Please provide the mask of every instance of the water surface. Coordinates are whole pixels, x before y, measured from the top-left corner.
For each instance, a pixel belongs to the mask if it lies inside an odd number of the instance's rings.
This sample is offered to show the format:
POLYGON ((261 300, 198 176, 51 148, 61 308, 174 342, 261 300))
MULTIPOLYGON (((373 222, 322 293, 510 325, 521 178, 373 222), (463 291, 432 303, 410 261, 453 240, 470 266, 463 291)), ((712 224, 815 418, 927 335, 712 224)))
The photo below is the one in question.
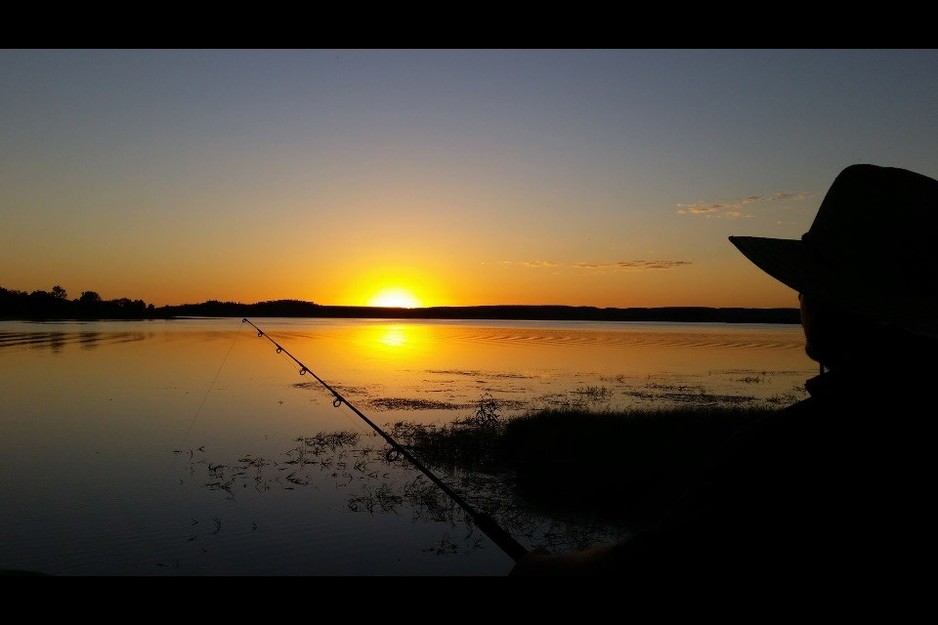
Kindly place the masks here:
MULTIPOLYGON (((4 464, 0 487, 0 567, 69 575, 463 575, 504 575, 512 561, 465 523, 388 494, 406 492, 415 474, 384 461, 382 445, 347 407, 335 408, 328 392, 238 318, 161 321, 35 323, 0 321, 0 451, 4 464), (342 448, 319 455, 297 438, 338 431, 358 433, 363 452, 342 448)), ((805 355, 799 326, 586 322, 333 320, 329 319, 253 319, 260 327, 383 428, 401 420, 440 424, 472 414, 482 398, 494 399, 503 418, 536 408, 556 406, 607 408, 716 404, 783 405, 803 396, 802 384, 817 368, 805 355)), ((518 539, 529 546, 539 538, 531 533, 518 539)))

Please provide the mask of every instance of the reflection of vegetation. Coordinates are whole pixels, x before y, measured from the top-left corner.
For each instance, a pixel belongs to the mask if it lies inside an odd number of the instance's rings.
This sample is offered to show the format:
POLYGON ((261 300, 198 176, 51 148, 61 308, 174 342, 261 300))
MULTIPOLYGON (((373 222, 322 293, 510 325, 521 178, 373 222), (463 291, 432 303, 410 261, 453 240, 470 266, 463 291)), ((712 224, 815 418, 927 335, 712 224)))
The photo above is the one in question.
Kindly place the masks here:
POLYGON ((604 400, 611 396, 612 393, 610 389, 605 386, 586 386, 574 390, 573 393, 584 397, 594 401, 604 400))
POLYGON ((499 372, 495 373, 489 372, 485 372, 478 370, 427 370, 427 373, 439 375, 449 375, 475 377, 508 378, 511 379, 529 379, 531 376, 516 373, 506 372, 499 372))
POLYGON ((755 396, 733 395, 725 395, 709 393, 703 386, 674 385, 653 383, 648 383, 641 389, 634 389, 625 391, 626 395, 639 399, 664 400, 673 402, 698 406, 724 406, 750 403, 756 400, 755 396))
POLYGON ((407 398, 383 397, 370 400, 367 403, 373 408, 380 410, 451 410, 464 408, 468 405, 442 401, 407 398))

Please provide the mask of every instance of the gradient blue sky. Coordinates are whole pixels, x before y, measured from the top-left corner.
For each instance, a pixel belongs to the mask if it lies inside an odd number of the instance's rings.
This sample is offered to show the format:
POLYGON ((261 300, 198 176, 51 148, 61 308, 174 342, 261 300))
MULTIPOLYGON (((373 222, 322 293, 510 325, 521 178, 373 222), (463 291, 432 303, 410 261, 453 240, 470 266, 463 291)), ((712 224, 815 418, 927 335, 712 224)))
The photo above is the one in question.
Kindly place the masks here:
POLYGON ((60 284, 75 298, 84 290, 162 305, 215 299, 245 302, 292 297, 327 304, 368 304, 385 288, 410 290, 422 305, 553 304, 612 306, 795 306, 796 295, 755 268, 726 241, 731 233, 800 238, 837 172, 854 162, 898 166, 938 178, 938 50, 2 50, 0 54, 0 287, 30 291, 60 284))

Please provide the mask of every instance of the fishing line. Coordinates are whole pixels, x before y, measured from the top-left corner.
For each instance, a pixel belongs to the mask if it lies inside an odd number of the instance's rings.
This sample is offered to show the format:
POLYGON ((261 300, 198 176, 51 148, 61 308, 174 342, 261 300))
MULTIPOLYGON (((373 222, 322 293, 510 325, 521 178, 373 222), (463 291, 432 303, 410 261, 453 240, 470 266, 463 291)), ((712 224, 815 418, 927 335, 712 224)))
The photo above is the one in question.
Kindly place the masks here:
MULTIPOLYGON (((239 324, 238 329, 222 360, 222 361, 191 420, 183 438, 181 447, 184 448, 195 422, 202 410, 219 377, 222 370, 227 362, 235 344, 243 329, 243 324, 239 324)), ((190 448, 189 452, 190 456, 188 460, 192 461, 193 452, 190 448)), ((182 448, 173 453, 182 454, 182 448)), ((182 479, 179 483, 182 484, 182 479)))
POLYGON ((301 376, 309 374, 333 396, 333 407, 340 408, 343 404, 360 418, 388 443, 392 448, 388 453, 388 460, 392 459, 392 452, 405 458, 428 478, 468 514, 479 528, 484 533, 515 561, 528 553, 526 549, 496 523, 492 518, 473 509, 467 502, 420 462, 406 449, 341 395, 338 391, 328 384, 267 334, 246 318, 241 323, 248 323, 257 331, 258 337, 265 338, 276 347, 276 353, 285 355, 300 367, 299 372, 301 376))
POLYGON ((243 324, 239 324, 237 332, 210 384, 197 409, 190 423, 183 440, 186 441, 191 431, 196 419, 199 415, 221 372, 224 367, 237 340, 240 335, 243 328, 243 324))

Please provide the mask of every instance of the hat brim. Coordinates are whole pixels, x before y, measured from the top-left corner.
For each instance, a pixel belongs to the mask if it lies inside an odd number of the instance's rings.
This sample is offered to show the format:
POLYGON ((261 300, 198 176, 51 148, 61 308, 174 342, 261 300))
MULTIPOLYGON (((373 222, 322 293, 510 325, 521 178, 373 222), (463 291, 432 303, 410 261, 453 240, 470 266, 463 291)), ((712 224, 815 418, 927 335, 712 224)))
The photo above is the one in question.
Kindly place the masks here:
POLYGON ((865 316, 881 316, 886 311, 880 310, 877 302, 869 300, 869 289, 860 276, 823 260, 811 252, 802 240, 779 239, 747 236, 730 236, 730 241, 753 263, 768 274, 799 293, 813 296, 865 316))
POLYGON ((818 290, 814 282, 824 273, 823 268, 812 257, 801 240, 782 239, 748 236, 730 236, 729 240, 754 264, 774 278, 798 292, 812 292, 818 290))

